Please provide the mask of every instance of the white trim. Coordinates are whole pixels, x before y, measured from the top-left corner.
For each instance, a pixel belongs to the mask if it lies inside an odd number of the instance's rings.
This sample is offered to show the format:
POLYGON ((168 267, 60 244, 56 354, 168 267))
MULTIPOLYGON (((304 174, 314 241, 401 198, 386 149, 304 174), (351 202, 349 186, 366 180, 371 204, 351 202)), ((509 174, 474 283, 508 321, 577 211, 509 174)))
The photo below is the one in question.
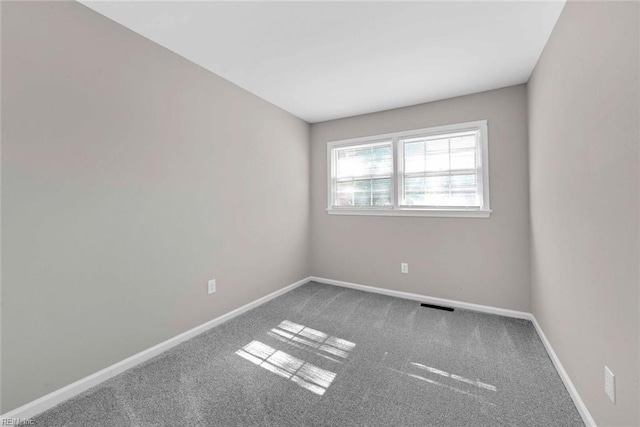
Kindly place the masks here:
POLYGON ((481 312, 515 318, 530 320, 533 324, 552 362, 571 397, 583 421, 587 427, 597 427, 595 422, 567 373, 533 314, 531 313, 500 308, 439 298, 376 287, 347 282, 319 277, 311 276, 310 280, 316 282, 369 292, 400 298, 413 300, 481 312))
POLYGON ((489 218, 492 210, 456 210, 434 209, 405 209, 371 208, 366 209, 340 208, 333 208, 327 209, 327 213, 331 215, 353 215, 376 216, 398 216, 421 217, 443 217, 474 218, 489 218))
POLYGON ((578 392, 551 345, 534 315, 531 315, 531 320, 553 363, 558 373, 570 395, 574 403, 584 422, 587 427, 596 427, 595 421, 592 417, 586 406, 580 397, 578 392))
POLYGON ((309 280, 321 283, 327 284, 374 293, 405 299, 415 300, 418 301, 464 309, 510 317, 514 318, 527 319, 531 319, 531 313, 470 303, 452 300, 393 290, 330 279, 319 277, 311 276, 309 280))
POLYGON ((254 308, 309 282, 310 276, 251 302, 205 323, 158 344, 66 386, 26 404, 0 416, 0 423, 5 419, 29 419, 123 372, 172 348, 189 339, 238 316, 254 308))

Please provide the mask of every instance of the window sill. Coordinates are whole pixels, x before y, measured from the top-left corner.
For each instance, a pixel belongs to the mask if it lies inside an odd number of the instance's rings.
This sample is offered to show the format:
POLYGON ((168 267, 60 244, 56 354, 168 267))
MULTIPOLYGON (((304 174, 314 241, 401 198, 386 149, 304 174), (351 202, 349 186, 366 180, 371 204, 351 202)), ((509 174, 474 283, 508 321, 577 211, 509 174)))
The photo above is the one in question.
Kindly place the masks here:
POLYGON ((407 208, 399 209, 362 209, 340 208, 328 208, 327 213, 331 215, 350 215, 373 216, 393 216, 416 217, 442 217, 465 218, 489 218, 492 210, 463 210, 447 210, 425 209, 411 209, 407 208))

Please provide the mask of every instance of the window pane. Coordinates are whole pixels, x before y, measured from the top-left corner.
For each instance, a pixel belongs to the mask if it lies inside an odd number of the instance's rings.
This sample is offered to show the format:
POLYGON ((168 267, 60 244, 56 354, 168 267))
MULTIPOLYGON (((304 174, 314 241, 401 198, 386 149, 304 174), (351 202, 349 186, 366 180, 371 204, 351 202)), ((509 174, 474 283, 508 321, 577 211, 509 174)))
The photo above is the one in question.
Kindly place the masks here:
POLYGON ((475 149, 478 137, 478 133, 474 132, 473 134, 457 137, 451 138, 451 150, 466 149, 475 149))
POLYGON ((392 161, 392 149, 391 145, 381 145, 379 146, 374 146, 372 149, 372 156, 370 166, 370 174, 373 175, 391 174, 392 168, 393 168, 392 161))
POLYGON ((336 195, 335 206, 339 206, 344 207, 353 206, 353 194, 354 188, 352 182, 347 182, 345 183, 337 183, 336 191, 336 195))
POLYGON ((371 180, 363 180, 361 181, 354 181, 354 206, 359 207, 366 207, 371 206, 371 180))
POLYGON ((426 143, 426 171, 444 171, 450 169, 449 160, 449 139, 439 139, 437 140, 431 140, 426 143))
POLYGON ((425 170, 425 141, 419 141, 417 142, 411 142, 405 143, 404 148, 404 169, 405 173, 421 172, 425 170))
POLYGON ((474 169, 476 166, 476 162, 475 149, 470 150, 451 151, 451 170, 468 169, 474 169))
POLYGON ((425 177, 407 177, 405 180, 405 205, 423 205, 425 198, 425 177))
POLYGON ((447 152, 449 149, 449 138, 443 138, 439 139, 432 139, 427 141, 427 151, 430 152, 447 152))
POLYGON ((371 179, 357 180, 337 183, 336 194, 336 206, 345 207, 366 207, 389 206, 392 204, 391 197, 391 178, 381 178, 379 179, 371 179))
POLYGON ((448 191, 450 185, 451 179, 449 175, 442 176, 429 176, 425 178, 426 182, 426 186, 428 191, 433 191, 444 190, 448 191))
POLYGON ((436 152, 434 153, 428 153, 426 157, 426 171, 444 171, 449 170, 449 152, 436 152))
POLYGON ((369 145, 341 148, 336 150, 337 169, 336 174, 337 178, 360 177, 382 175, 391 175, 393 166, 392 157, 392 150, 391 143, 379 145, 369 145))
POLYGON ((391 197, 391 182, 390 178, 385 178, 381 179, 375 179, 372 181, 373 203, 374 206, 389 206, 392 204, 391 197))
POLYGON ((476 179, 476 174, 467 174, 463 175, 451 175, 451 184, 452 188, 459 187, 471 187, 475 188, 477 184, 476 179))

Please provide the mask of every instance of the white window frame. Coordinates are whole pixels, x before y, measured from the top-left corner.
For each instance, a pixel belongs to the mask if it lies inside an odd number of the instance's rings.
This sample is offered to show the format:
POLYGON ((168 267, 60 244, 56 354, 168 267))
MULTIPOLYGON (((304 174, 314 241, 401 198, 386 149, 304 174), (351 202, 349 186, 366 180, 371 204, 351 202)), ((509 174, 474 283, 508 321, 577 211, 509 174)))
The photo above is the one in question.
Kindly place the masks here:
POLYGON ((489 174, 489 157, 487 120, 469 122, 419 129, 327 142, 327 214, 348 215, 406 216, 488 218, 492 212, 490 207, 489 174), (402 144, 399 140, 415 137, 434 136, 471 130, 478 131, 480 140, 478 145, 481 174, 478 181, 478 186, 482 194, 483 203, 481 207, 420 207, 400 205, 400 196, 404 177, 402 169, 402 144), (334 149, 352 146, 384 142, 390 140, 392 145, 393 169, 391 175, 392 186, 391 191, 392 205, 387 207, 343 207, 333 206, 337 179, 335 175, 336 167, 336 158, 334 149))

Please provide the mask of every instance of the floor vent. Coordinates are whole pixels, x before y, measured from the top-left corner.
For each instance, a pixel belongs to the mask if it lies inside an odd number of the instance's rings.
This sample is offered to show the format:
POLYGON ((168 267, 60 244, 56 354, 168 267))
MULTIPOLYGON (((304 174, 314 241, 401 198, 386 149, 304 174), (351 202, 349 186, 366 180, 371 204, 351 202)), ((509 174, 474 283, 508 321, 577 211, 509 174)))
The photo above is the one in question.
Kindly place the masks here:
POLYGON ((453 312, 454 310, 454 308, 450 307, 435 305, 426 303, 421 303, 421 306, 424 307, 430 308, 447 311, 453 312))

